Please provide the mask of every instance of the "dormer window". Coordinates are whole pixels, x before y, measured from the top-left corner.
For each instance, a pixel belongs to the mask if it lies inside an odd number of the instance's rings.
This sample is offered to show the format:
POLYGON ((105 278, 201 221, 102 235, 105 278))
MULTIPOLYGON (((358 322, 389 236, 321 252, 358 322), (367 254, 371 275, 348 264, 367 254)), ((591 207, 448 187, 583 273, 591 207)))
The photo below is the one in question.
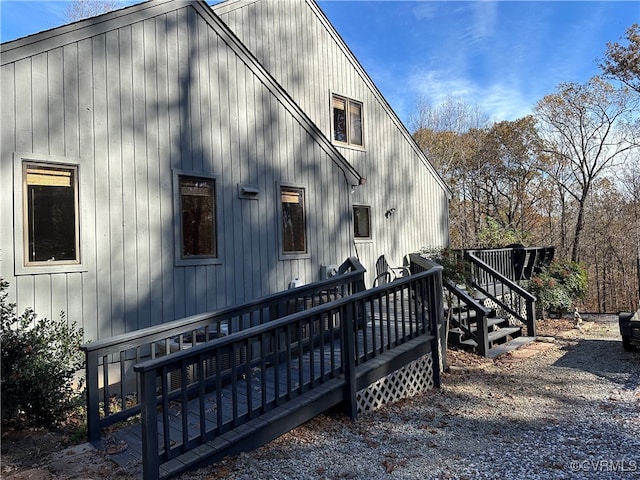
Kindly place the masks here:
POLYGON ((362 103, 337 95, 332 95, 333 127, 333 140, 336 142, 361 147, 363 146, 362 113, 362 103))

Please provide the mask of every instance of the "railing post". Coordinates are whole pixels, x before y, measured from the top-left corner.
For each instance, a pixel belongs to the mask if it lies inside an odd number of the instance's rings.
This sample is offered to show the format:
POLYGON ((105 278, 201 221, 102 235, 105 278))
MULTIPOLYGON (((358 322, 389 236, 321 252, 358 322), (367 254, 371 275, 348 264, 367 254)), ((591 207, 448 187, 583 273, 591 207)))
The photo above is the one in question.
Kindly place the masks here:
POLYGON ((431 334, 433 338, 431 342, 434 387, 438 389, 441 385, 441 367, 443 371, 448 368, 447 359, 447 353, 446 332, 441 331, 447 327, 444 323, 443 293, 442 276, 442 270, 424 280, 429 282, 429 294, 428 302, 431 334))
POLYGON ((489 351, 488 332, 487 315, 483 312, 477 311, 475 315, 478 315, 477 320, 477 329, 476 331, 478 347, 478 351, 481 356, 486 357, 489 351))
POLYGON ((531 337, 536 337, 536 329, 535 325, 536 323, 535 300, 526 299, 526 308, 527 312, 526 315, 527 335, 531 337))
POLYGON ((87 411, 87 432, 89 441, 93 443, 99 441, 101 437, 100 416, 100 409, 99 405, 100 401, 98 375, 98 352, 89 350, 88 348, 85 348, 85 371, 87 411))
POLYGON ((344 399, 347 415, 354 421, 357 417, 357 398, 356 400, 357 391, 355 371, 355 348, 354 311, 356 307, 355 302, 344 306, 345 314, 340 317, 345 319, 342 323, 342 337, 343 345, 342 345, 344 372, 346 383, 344 393, 344 399))
MULTIPOLYGON (((143 480, 157 480, 159 477, 159 470, 160 464, 158 448, 158 425, 157 412, 156 389, 156 370, 144 371, 137 371, 142 376, 141 383, 142 387, 140 400, 141 408, 142 450, 143 480)), ((169 446, 165 446, 165 451, 169 451, 169 446)), ((165 395, 164 390, 161 394, 165 395)))

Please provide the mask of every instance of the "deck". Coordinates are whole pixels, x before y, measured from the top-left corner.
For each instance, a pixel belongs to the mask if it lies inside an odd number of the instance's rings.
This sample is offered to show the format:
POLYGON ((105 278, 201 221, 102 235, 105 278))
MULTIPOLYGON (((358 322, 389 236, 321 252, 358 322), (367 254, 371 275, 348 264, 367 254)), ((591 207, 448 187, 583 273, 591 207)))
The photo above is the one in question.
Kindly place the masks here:
MULTIPOLYGON (((442 316, 440 267, 372 289, 325 297, 325 303, 298 301, 288 304, 298 306, 293 313, 242 329, 235 329, 228 335, 197 343, 203 325, 229 318, 229 312, 188 322, 187 334, 180 334, 178 351, 167 348, 178 327, 172 327, 164 333, 144 332, 134 339, 124 338, 117 344, 94 345, 95 358, 102 359, 102 367, 92 369, 108 373, 108 358, 120 359, 121 375, 134 370, 137 394, 133 405, 116 412, 101 413, 99 432, 108 426, 141 413, 141 420, 118 429, 102 440, 115 462, 141 474, 145 479, 168 478, 190 468, 220 460, 226 456, 254 449, 339 404, 352 419, 361 411, 373 407, 380 397, 391 398, 390 393, 371 392, 372 388, 383 388, 387 378, 396 385, 386 387, 397 396, 412 383, 439 387, 439 332, 442 316), (136 356, 159 341, 170 354, 139 360, 132 369, 126 366, 133 344, 136 356), (398 373, 408 368, 420 368, 420 374, 398 373)), ((262 304, 254 312, 265 312, 262 304)), ((246 313, 246 306, 235 310, 246 313)))
MULTIPOLYGON (((345 376, 340 376, 291 399, 278 407, 245 423, 239 428, 233 429, 173 460, 160 467, 160 477, 167 478, 199 465, 213 462, 247 449, 247 445, 235 449, 249 438, 255 448, 286 432, 343 401, 343 391, 346 385, 345 376), (275 428, 275 433, 266 431, 275 428)), ((277 393, 289 390, 287 382, 294 381, 294 390, 299 384, 310 382, 312 376, 327 374, 326 366, 331 363, 331 354, 316 349, 312 354, 301 359, 301 365, 287 371, 285 365, 280 365, 277 373, 274 366, 268 367, 264 373, 269 386, 264 393, 268 404, 276 400, 277 393)), ((232 421, 234 414, 242 418, 263 407, 262 370, 254 368, 248 378, 242 378, 234 385, 225 386, 220 393, 222 398, 237 398, 234 404, 221 402, 223 424, 232 421)), ((390 365, 407 363, 429 353, 432 336, 422 336, 401 345, 376 358, 365 362, 356 368, 356 378, 359 388, 365 388, 373 378, 382 377, 375 370, 388 371, 390 365)), ((108 442, 117 446, 110 458, 119 465, 142 476, 142 463, 143 452, 141 423, 135 423, 113 433, 108 442)), ((214 391, 207 394, 202 403, 198 397, 187 402, 186 421, 189 440, 200 437, 201 411, 208 430, 217 429, 218 413, 218 393, 214 391)), ((172 438, 183 438, 184 412, 181 401, 171 401, 169 405, 169 426, 172 438)), ((361 330, 358 336, 359 348, 364 349, 366 344, 373 345, 374 339, 371 334, 371 329, 361 330), (366 342, 364 332, 369 332, 366 342)), ((162 417, 158 416, 158 442, 162 446, 164 427, 162 417)), ((341 358, 340 344, 338 340, 334 344, 334 352, 341 358)), ((395 343, 395 335, 392 330, 391 340, 395 343)))

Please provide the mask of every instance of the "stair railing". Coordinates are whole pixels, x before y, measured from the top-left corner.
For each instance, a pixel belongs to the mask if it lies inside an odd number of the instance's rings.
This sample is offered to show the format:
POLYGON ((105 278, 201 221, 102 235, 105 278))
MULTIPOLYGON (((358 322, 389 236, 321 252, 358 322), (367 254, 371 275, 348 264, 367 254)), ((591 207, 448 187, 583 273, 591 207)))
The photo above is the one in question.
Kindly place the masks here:
POLYGON ((472 252, 466 251, 464 257, 471 265, 471 281, 474 288, 493 301, 501 310, 526 326, 528 336, 535 336, 535 305, 536 297, 516 283, 491 267, 472 252))
POLYGON ((485 307, 481 304, 464 290, 454 283, 450 281, 446 281, 442 283, 445 290, 445 297, 449 303, 447 313, 447 337, 450 328, 458 328, 467 336, 474 340, 477 344, 478 353, 483 356, 487 356, 489 349, 487 318, 491 311, 491 309, 485 307), (476 324, 476 329, 472 330, 472 324, 476 324), (457 305, 457 309, 454 301, 457 305))
MULTIPOLYGON (((489 349, 487 320, 491 310, 480 303, 465 290, 450 280, 443 279, 442 285, 444 294, 443 299, 448 304, 444 311, 445 316, 444 320, 445 330, 443 335, 444 345, 448 344, 448 335, 451 328, 458 328, 469 338, 477 343, 478 353, 483 356, 487 355, 489 349), (473 324, 477 326, 473 330, 473 324)), ((411 273, 415 274, 427 271, 438 264, 418 254, 409 255, 411 273)), ((443 363, 447 362, 443 355, 443 363)))

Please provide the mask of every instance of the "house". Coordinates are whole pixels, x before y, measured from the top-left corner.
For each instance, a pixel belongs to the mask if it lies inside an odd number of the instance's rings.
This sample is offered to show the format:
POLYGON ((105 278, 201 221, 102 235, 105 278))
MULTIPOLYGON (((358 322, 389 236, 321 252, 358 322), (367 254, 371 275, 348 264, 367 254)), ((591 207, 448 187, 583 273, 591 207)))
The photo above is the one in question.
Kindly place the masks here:
POLYGON ((99 340, 197 313, 211 311, 321 278, 348 257, 357 256, 368 271, 368 286, 375 280, 377 259, 384 255, 391 265, 400 265, 405 255, 424 246, 447 246, 449 190, 316 3, 311 0, 264 1, 232 0, 210 7, 203 1, 154 0, 2 44, 1 53, 0 276, 10 282, 9 301, 16 302, 19 311, 30 306, 42 317, 54 317, 64 310, 67 319, 84 329, 86 340, 99 340))

